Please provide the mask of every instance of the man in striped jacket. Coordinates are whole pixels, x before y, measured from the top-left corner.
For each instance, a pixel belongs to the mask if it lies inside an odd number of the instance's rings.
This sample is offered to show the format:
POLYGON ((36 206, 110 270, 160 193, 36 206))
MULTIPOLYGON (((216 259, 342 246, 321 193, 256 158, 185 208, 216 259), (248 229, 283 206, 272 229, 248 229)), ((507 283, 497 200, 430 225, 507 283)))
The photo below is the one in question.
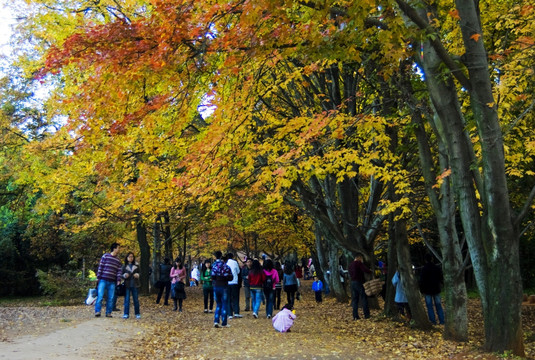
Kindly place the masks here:
POLYGON ((119 251, 119 243, 113 243, 110 248, 110 252, 103 255, 100 262, 97 274, 98 286, 98 295, 95 304, 95 316, 100 318, 104 292, 107 292, 106 311, 105 317, 112 317, 113 301, 116 285, 119 285, 121 281, 121 276, 122 262, 117 258, 119 251))

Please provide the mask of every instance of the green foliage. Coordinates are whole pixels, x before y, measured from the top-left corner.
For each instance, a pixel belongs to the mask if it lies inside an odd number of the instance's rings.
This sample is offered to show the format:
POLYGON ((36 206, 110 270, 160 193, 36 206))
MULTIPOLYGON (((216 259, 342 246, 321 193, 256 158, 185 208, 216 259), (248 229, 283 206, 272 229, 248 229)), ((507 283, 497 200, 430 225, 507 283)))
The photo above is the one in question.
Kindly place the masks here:
POLYGON ((56 267, 47 271, 37 270, 37 275, 43 295, 47 296, 55 303, 68 303, 72 300, 79 301, 85 296, 88 288, 91 284, 90 279, 83 279, 80 273, 73 270, 64 270, 56 267))

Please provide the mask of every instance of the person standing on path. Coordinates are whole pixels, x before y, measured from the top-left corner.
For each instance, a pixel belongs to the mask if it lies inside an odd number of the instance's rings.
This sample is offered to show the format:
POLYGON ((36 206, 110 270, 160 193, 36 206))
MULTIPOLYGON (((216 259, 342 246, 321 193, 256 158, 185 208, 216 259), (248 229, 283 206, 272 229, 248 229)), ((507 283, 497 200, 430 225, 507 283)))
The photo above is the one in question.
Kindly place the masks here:
POLYGON ((234 256, 230 251, 227 255, 227 264, 231 270, 233 276, 232 280, 228 282, 229 292, 229 312, 229 318, 241 318, 242 316, 239 309, 239 296, 240 292, 239 285, 239 280, 240 268, 238 262, 234 260, 234 256))
POLYGON ((431 254, 425 254, 425 264, 421 271, 420 290, 424 295, 429 319, 432 324, 436 325, 436 321, 435 312, 433 308, 433 303, 434 303, 440 324, 444 324, 444 312, 441 303, 440 293, 443 282, 443 277, 441 268, 432 262, 433 258, 431 254))
POLYGON ((281 295, 283 286, 282 284, 283 274, 283 270, 280 262, 276 261, 274 267, 278 274, 279 280, 275 285, 274 304, 274 309, 276 310, 280 310, 281 302, 281 295))
POLYGON ((265 279, 263 288, 266 300, 266 318, 271 319, 273 311, 274 299, 274 295, 276 283, 279 282, 278 272, 274 267, 273 261, 270 259, 266 259, 263 266, 264 270, 265 279))
POLYGON ((110 247, 110 252, 104 254, 101 258, 97 272, 98 286, 98 292, 97 299, 95 303, 95 317, 100 317, 104 292, 108 293, 107 294, 106 308, 105 317, 112 317, 113 305, 113 300, 115 292, 115 287, 121 283, 121 272, 122 266, 121 261, 117 258, 120 248, 119 243, 113 243, 110 247))
POLYGON ((134 305, 135 315, 137 319, 141 319, 139 302, 138 293, 138 288, 140 287, 139 272, 139 267, 135 261, 135 256, 133 252, 129 252, 125 258, 125 264, 122 268, 122 277, 124 278, 125 284, 126 294, 125 292, 124 308, 123 319, 129 319, 130 299, 130 295, 132 295, 134 305))
POLYGON ((174 304, 173 312, 177 310, 177 301, 178 303, 178 311, 182 312, 183 301, 186 297, 185 288, 187 277, 187 271, 183 264, 181 259, 177 258, 175 261, 174 266, 171 268, 170 273, 172 293, 174 304))
POLYGON ((216 251, 215 254, 216 260, 212 266, 211 275, 213 284, 214 296, 216 303, 216 308, 214 316, 214 327, 231 327, 227 323, 228 287, 228 282, 233 279, 232 273, 230 268, 222 259, 222 251, 216 251), (221 319, 221 325, 219 324, 221 319))
POLYGON ((312 290, 314 291, 315 295, 315 299, 317 303, 321 303, 322 302, 322 298, 323 284, 321 280, 320 281, 316 275, 314 275, 313 278, 314 280, 312 284, 312 290))
POLYGON ((163 293, 165 288, 164 305, 169 305, 168 301, 170 293, 171 286, 170 271, 172 267, 170 263, 170 258, 165 258, 163 264, 160 264, 159 271, 159 289, 157 297, 156 304, 159 304, 163 293))
POLYGON ((213 312, 214 296, 211 274, 211 262, 208 258, 203 264, 201 272, 200 278, 203 284, 203 291, 204 309, 204 313, 213 312), (207 305, 209 301, 209 306, 207 305))
POLYGON ((365 273, 371 274, 371 270, 367 266, 363 264, 363 254, 358 253, 350 265, 348 270, 350 275, 351 281, 352 306, 353 308, 353 320, 359 320, 358 309, 359 301, 362 301, 363 312, 366 319, 370 317, 370 313, 367 296, 365 293, 364 287, 363 285, 365 281, 365 273))
POLYGON ((285 264, 283 279, 283 288, 286 293, 287 297, 287 302, 293 309, 295 300, 296 293, 298 289, 297 281, 297 277, 293 267, 291 263, 285 264))
POLYGON ((249 282, 252 300, 252 308, 253 314, 252 314, 255 319, 258 318, 258 314, 261 302, 262 302, 262 296, 263 286, 265 279, 265 275, 261 265, 259 261, 255 259, 252 263, 251 268, 248 274, 249 278, 249 282))
POLYGON ((241 270, 241 273, 243 284, 245 300, 245 307, 244 311, 250 311, 251 307, 251 295, 249 277, 248 279, 249 272, 252 266, 253 261, 251 258, 247 258, 244 265, 241 270))

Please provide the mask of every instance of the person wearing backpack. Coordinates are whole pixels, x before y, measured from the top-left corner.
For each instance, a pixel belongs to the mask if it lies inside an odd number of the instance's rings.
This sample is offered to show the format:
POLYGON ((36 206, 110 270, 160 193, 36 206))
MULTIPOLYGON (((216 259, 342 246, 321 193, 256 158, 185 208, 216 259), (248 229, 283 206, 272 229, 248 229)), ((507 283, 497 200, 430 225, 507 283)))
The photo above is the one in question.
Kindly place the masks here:
POLYGON ((228 282, 232 280, 233 276, 230 268, 222 259, 222 251, 216 251, 215 254, 216 260, 212 266, 211 275, 214 293, 214 298, 216 302, 216 308, 214 316, 214 327, 219 328, 220 326, 225 327, 231 327, 227 323, 228 286, 228 282), (221 319, 221 326, 219 322, 221 319))
POLYGON ((297 278, 294 268, 291 263, 285 264, 283 279, 283 288, 287 295, 287 303, 293 308, 295 300, 295 296, 298 289, 298 285, 297 278))
POLYGON ((273 311, 273 307, 275 287, 279 280, 278 272, 274 267, 274 262, 270 259, 266 259, 264 262, 264 271, 265 279, 263 288, 266 299, 266 318, 271 319, 273 311))
POLYGON ((258 314, 262 298, 263 285, 265 280, 265 275, 261 265, 259 261, 256 259, 251 262, 251 267, 248 272, 248 278, 251 295, 252 301, 252 308, 253 314, 252 314, 255 319, 258 318, 258 314))

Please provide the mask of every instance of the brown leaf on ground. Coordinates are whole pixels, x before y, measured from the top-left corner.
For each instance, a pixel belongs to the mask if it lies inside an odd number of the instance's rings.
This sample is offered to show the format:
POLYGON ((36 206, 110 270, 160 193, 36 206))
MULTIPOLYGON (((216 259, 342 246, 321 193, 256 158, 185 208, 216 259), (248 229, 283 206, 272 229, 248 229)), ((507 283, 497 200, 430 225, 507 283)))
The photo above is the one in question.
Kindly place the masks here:
MULTIPOLYGON (((393 321, 382 316, 381 310, 372 310, 372 319, 353 321, 350 303, 342 304, 329 297, 325 298, 323 303, 316 305, 309 281, 303 281, 301 301, 296 301, 295 307, 297 318, 291 332, 281 334, 274 330, 269 319, 265 319, 265 306, 261 307, 258 319, 254 319, 251 312, 242 312, 243 318, 229 320, 230 328, 213 328, 214 314, 203 312, 201 287, 186 288, 188 297, 185 301, 183 313, 172 311, 172 306, 155 305, 155 295, 140 298, 142 319, 121 320, 135 338, 124 338, 119 346, 124 353, 115 359, 224 359, 383 359, 501 359, 496 355, 483 352, 481 348, 484 339, 482 315, 479 300, 469 300, 469 343, 459 343, 442 340, 442 326, 435 326, 432 331, 424 332, 412 329, 406 323, 393 321)), ((32 334, 38 335, 75 325, 92 318, 92 307, 83 306, 65 307, 15 307, 0 307, 0 341, 8 341, 18 336, 32 334)), ((535 355, 535 307, 523 307, 523 320, 525 337, 526 355, 532 359, 535 355)), ((122 297, 118 302, 118 307, 122 309, 122 297)), ((121 311, 113 317, 121 317, 121 311)), ((285 292, 282 296, 284 305, 285 292)))

